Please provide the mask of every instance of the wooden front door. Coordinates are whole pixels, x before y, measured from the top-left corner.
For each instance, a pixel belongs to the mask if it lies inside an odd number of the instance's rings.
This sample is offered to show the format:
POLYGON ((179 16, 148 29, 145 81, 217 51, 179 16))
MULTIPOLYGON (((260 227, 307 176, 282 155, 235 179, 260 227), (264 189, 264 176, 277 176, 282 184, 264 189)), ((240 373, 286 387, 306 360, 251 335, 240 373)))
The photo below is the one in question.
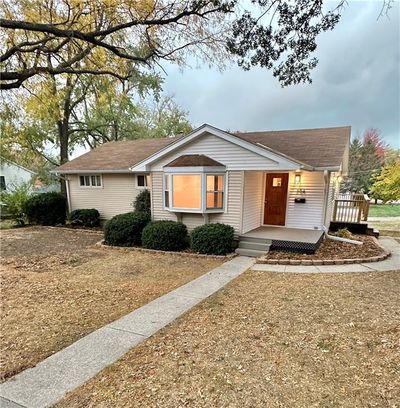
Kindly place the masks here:
POLYGON ((288 177, 288 173, 266 173, 266 180, 265 197, 264 208, 264 224, 273 225, 285 225, 286 210, 287 202, 288 177))

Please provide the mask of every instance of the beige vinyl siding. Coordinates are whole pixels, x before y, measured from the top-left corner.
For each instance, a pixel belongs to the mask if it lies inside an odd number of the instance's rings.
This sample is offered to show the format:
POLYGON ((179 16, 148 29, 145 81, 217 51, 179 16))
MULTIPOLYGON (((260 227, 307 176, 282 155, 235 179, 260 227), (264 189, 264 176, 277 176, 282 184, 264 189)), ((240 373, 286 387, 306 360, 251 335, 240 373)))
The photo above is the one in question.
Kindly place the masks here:
POLYGON ((152 212, 152 216, 153 220, 171 220, 176 221, 177 219, 176 215, 169 211, 164 209, 163 197, 164 193, 163 188, 163 172, 151 172, 151 194, 152 212))
POLYGON ((278 163, 272 160, 268 159, 248 150, 213 135, 205 135, 201 137, 177 150, 151 165, 151 171, 162 171, 163 167, 175 159, 184 154, 203 154, 221 163, 226 166, 227 170, 261 169, 272 169, 277 168, 278 163))
POLYGON ((243 223, 242 232, 245 233, 254 229, 260 226, 262 222, 263 202, 264 204, 263 194, 264 172, 245 172, 244 179, 244 188, 243 211, 243 223))
POLYGON ((226 204, 226 209, 224 213, 210 213, 209 221, 215 223, 217 222, 231 225, 235 230, 236 235, 240 234, 242 229, 242 213, 243 191, 244 171, 231 171, 227 172, 228 182, 228 188, 226 204))
POLYGON ((301 188, 305 190, 305 194, 297 194, 297 188, 294 183, 295 172, 289 173, 289 187, 288 202, 286 220, 286 226, 293 228, 316 229, 322 229, 324 211, 323 210, 325 201, 324 197, 325 189, 324 172, 311 172, 303 171, 301 174, 301 188), (296 197, 303 197, 306 199, 306 203, 295 203, 294 201, 296 197))
POLYGON ((68 175, 70 206, 71 210, 86 208, 94 208, 98 210, 102 219, 109 219, 115 215, 131 211, 133 211, 131 204, 140 191, 136 187, 136 183, 134 174, 102 174, 102 188, 81 187, 79 181, 79 175, 68 175))
MULTIPOLYGON (((214 223, 219 222, 231 225, 235 230, 236 235, 240 233, 241 225, 242 197, 243 172, 235 171, 231 172, 227 172, 227 182, 228 188, 227 192, 226 209, 224 213, 209 213, 209 222, 214 223)), ((154 220, 178 220, 178 218, 191 230, 197 226, 206 223, 203 214, 193 213, 173 213, 163 208, 163 172, 152 172, 152 211, 154 220)))

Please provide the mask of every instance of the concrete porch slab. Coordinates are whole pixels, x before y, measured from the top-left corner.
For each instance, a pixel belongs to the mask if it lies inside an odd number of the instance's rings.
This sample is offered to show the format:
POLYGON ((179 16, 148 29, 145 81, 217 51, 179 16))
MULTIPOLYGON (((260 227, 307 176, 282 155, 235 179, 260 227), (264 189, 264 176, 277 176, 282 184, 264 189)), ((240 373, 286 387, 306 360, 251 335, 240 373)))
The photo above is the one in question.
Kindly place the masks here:
POLYGON ((267 226, 262 226, 250 231, 245 233, 241 235, 241 237, 258 238, 269 240, 288 241, 310 243, 314 244, 317 243, 324 231, 318 230, 311 230, 292 228, 281 227, 267 226))

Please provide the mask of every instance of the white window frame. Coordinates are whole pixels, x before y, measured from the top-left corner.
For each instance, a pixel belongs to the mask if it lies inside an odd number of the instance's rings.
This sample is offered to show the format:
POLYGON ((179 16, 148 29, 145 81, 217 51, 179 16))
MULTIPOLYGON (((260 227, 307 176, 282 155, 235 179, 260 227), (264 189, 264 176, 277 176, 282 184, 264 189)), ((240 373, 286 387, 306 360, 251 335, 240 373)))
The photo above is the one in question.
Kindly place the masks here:
POLYGON ((137 174, 136 177, 136 187, 139 189, 149 189, 150 187, 150 175, 148 174, 144 174, 145 173, 141 174, 137 174), (145 185, 143 186, 139 186, 139 176, 143 176, 144 177, 145 185))
POLYGON ((225 171, 199 172, 173 172, 163 173, 163 204, 164 210, 172 212, 195 213, 225 213, 227 206, 227 198, 228 192, 227 185, 228 173, 225 171), (194 175, 201 176, 201 206, 197 209, 187 208, 173 207, 173 175, 194 175), (223 176, 223 208, 211 208, 207 209, 207 176, 223 176), (168 197, 169 199, 169 203, 165 203, 166 182, 166 178, 168 178, 169 193, 168 197))
POLYGON ((78 178, 79 186, 80 188, 87 189, 102 189, 103 187, 103 181, 102 174, 89 173, 87 174, 79 174, 78 178), (92 177, 99 177, 100 181, 100 186, 92 184, 92 177), (84 177, 89 177, 89 185, 82 185, 81 182, 81 177, 86 178, 84 177))

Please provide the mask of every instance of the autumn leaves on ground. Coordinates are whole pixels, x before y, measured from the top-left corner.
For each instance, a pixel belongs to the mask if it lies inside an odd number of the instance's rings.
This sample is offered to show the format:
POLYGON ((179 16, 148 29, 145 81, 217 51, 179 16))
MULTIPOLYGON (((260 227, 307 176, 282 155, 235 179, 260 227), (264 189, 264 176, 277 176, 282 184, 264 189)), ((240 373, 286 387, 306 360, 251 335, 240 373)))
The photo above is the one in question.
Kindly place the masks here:
POLYGON ((95 249, 92 245, 101 239, 101 233, 55 228, 25 228, 1 231, 1 329, 0 338, 1 360, 1 380, 6 379, 25 369, 30 367, 96 329, 122 316, 219 265, 221 261, 202 259, 196 259, 195 265, 191 260, 177 256, 159 256, 145 253, 95 249))
POLYGON ((222 290, 143 343, 134 348, 116 363, 109 367, 58 404, 57 408, 116 407, 250 407, 395 407, 400 400, 399 341, 400 334, 399 305, 400 273, 329 274, 285 274, 258 272, 247 272, 222 290))
MULTIPOLYGON (((103 407, 333 407, 394 407, 400 399, 399 343, 400 333, 400 274, 395 272, 348 274, 285 274, 248 271, 229 285, 135 348, 57 404, 64 408, 103 407)), ((31 366, 97 328, 217 266, 221 261, 93 248, 93 244, 99 240, 99 234, 58 228, 25 228, 2 231, 2 313, 1 350, 3 379, 31 366)))

